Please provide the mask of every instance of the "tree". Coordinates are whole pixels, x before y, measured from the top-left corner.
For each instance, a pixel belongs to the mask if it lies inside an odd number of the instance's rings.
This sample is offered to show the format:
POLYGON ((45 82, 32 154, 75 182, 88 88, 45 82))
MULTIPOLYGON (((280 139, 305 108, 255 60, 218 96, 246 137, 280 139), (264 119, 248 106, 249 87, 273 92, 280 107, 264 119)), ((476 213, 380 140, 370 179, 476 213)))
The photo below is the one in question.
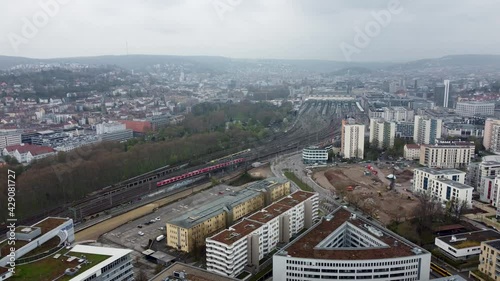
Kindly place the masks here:
POLYGON ((145 269, 140 269, 138 273, 137 278, 136 280, 139 281, 147 281, 149 280, 145 271, 143 270, 145 269))
POLYGON ((432 196, 430 192, 422 192, 416 195, 418 203, 414 211, 414 215, 416 219, 417 225, 417 233, 422 234, 424 231, 432 229, 432 223, 442 218, 443 214, 443 210, 442 205, 436 198, 432 196))
POLYGON ((463 214, 467 208, 467 204, 466 200, 460 200, 457 198, 453 198, 452 200, 448 201, 446 211, 448 216, 454 220, 455 222, 459 222, 463 214))

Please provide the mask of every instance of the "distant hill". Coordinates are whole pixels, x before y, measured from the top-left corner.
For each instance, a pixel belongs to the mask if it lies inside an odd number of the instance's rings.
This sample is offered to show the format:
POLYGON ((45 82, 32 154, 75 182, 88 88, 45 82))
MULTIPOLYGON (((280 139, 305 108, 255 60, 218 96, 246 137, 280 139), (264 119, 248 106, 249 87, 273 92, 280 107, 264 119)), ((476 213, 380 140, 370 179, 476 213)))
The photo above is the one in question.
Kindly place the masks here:
POLYGON ((235 59, 223 57, 211 56, 180 56, 158 55, 118 55, 116 56, 103 56, 45 59, 38 59, 19 57, 0 56, 0 70, 4 70, 20 64, 33 63, 77 63, 95 65, 114 65, 129 69, 140 69, 157 64, 176 63, 188 63, 204 69, 210 69, 216 71, 228 71, 235 67, 254 67, 260 64, 265 65, 277 65, 281 64, 303 70, 324 73, 342 73, 347 69, 360 73, 381 69, 396 70, 400 69, 405 70, 435 67, 487 67, 500 68, 500 55, 459 55, 447 56, 440 58, 426 59, 402 63, 378 62, 351 62, 320 60, 294 60, 272 59, 235 59))
POLYGON ((468 55, 455 55, 445 56, 440 58, 426 59, 418 60, 405 63, 397 64, 389 68, 394 68, 406 70, 416 69, 433 68, 458 67, 481 68, 493 68, 500 69, 500 55, 477 55, 472 54, 468 55))

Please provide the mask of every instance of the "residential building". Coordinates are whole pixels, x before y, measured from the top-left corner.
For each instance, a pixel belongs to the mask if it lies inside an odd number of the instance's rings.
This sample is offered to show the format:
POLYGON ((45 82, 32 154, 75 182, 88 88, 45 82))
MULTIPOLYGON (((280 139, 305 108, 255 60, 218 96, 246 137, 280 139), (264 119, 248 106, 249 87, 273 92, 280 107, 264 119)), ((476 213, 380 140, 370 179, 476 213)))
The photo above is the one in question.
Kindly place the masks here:
POLYGON ((305 228, 309 228, 318 217, 318 194, 301 191, 297 191, 262 210, 244 219, 240 222, 221 232, 211 237, 206 239, 207 265, 207 270, 223 275, 234 277, 245 270, 254 273, 259 271, 259 261, 274 250, 279 243, 288 243, 292 237, 305 228))
POLYGON ((496 201, 494 181, 496 176, 500 175, 500 162, 494 161, 484 161, 479 164, 477 170, 477 176, 476 189, 480 196, 480 201, 489 203, 493 204, 494 200, 496 205, 496 201))
POLYGON ((370 145, 375 145, 377 148, 382 149, 392 148, 394 145, 394 141, 396 133, 396 123, 384 121, 384 119, 370 119, 370 135, 369 139, 370 145))
POLYGON ((492 280, 500 280, 500 238, 495 240, 488 240, 490 241, 485 240, 481 241, 480 250, 479 261, 480 263, 478 267, 479 271, 486 275, 492 280))
POLYGON ((456 103, 456 108, 455 112, 459 115, 468 117, 483 116, 494 116, 495 104, 494 102, 471 101, 460 101, 456 103))
POLYGON ((360 124, 356 124, 354 119, 351 119, 342 121, 341 142, 341 152, 344 158, 355 158, 364 159, 364 145, 365 125, 360 124))
POLYGON ((500 153, 500 120, 496 119, 488 118, 485 122, 483 144, 486 150, 488 150, 494 153, 500 153))
POLYGON ((311 146, 311 147, 304 148, 302 152, 302 159, 304 164, 326 164, 328 160, 328 149, 315 146, 311 146))
POLYGON ((442 119, 437 119, 426 116, 418 115, 415 116, 414 127, 413 139, 416 144, 435 144, 437 139, 440 139, 442 135, 442 119))
POLYGON ((167 246, 186 252, 190 252, 194 249, 204 245, 206 238, 226 228, 231 225, 236 221, 250 214, 267 206, 290 193, 290 182, 276 178, 268 178, 268 179, 253 183, 241 191, 221 196, 217 199, 194 210, 184 214, 166 223, 166 240, 167 246))
POLYGON ((124 129, 126 130, 117 131, 106 133, 99 135, 101 141, 125 141, 133 138, 133 131, 130 129, 124 129))
POLYGON ((111 123, 106 123, 98 124, 94 127, 96 127, 96 134, 99 135, 121 131, 127 130, 126 129, 126 125, 121 123, 115 122, 109 122, 111 123))
POLYGON ((458 170, 439 170, 428 168, 417 168, 414 170, 413 185, 413 193, 428 192, 436 199, 444 204, 451 201, 466 205, 468 209, 472 207, 472 199, 473 187, 468 185, 464 184, 466 173, 458 170))
POLYGON ((443 126, 442 133, 443 137, 457 137, 462 138, 475 137, 479 138, 483 137, 484 133, 484 126, 480 125, 467 124, 457 123, 445 123, 443 126))
POLYGON ((16 145, 18 145, 22 143, 21 133, 17 131, 0 131, 0 150, 2 150, 6 147, 16 145))
POLYGON ((420 152, 420 164, 432 168, 464 168, 470 163, 474 155, 475 150, 475 146, 473 143, 461 142, 441 142, 431 145, 422 145, 420 152))
POLYGON ((481 253, 481 249, 484 241, 500 239, 500 235, 497 231, 489 230, 482 230, 476 231, 463 233, 452 235, 436 237, 435 240, 435 244, 439 249, 443 253, 447 256, 454 260, 464 260, 479 256, 481 253))
POLYGON ((414 122, 398 122, 396 125, 396 137, 400 138, 409 139, 413 139, 414 131, 414 122))
POLYGON ((406 144, 404 147, 404 159, 411 160, 421 159, 420 158, 420 152, 421 146, 417 144, 406 144))
POLYGON ((347 209, 340 207, 330 214, 324 217, 320 221, 277 252, 273 257, 273 272, 278 273, 273 276, 273 280, 278 281, 294 280, 299 281, 313 281, 337 279, 394 280, 430 280, 430 271, 431 253, 388 230, 382 226, 347 209))
POLYGON ((28 164, 35 160, 38 160, 50 156, 55 155, 56 151, 50 147, 37 145, 33 145, 21 143, 22 144, 10 146, 4 148, 2 154, 4 156, 9 156, 15 158, 19 163, 28 164))
POLYGON ((413 110, 406 107, 399 106, 395 106, 393 107, 384 107, 382 108, 383 112, 381 117, 386 121, 391 122, 413 122, 414 118, 414 112, 413 110))

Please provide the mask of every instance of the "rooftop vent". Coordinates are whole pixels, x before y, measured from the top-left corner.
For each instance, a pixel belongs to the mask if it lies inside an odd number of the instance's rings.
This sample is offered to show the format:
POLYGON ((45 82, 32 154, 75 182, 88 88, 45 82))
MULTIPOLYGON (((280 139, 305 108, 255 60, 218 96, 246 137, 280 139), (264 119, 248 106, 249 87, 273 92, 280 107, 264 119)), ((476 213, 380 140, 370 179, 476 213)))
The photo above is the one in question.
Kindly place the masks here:
POLYGON ((365 224, 364 223, 364 227, 371 233, 378 237, 382 237, 383 236, 383 232, 378 229, 375 228, 375 227, 365 224))
POLYGON ((454 235, 453 234, 450 240, 450 242, 458 242, 467 240, 467 238, 463 237, 465 238, 458 238, 454 235))
POLYGON ((325 216, 325 220, 329 222, 330 221, 333 219, 333 215, 329 214, 330 215, 325 216))
POLYGON ((413 248, 411 251, 416 255, 418 255, 422 253, 422 250, 419 248, 413 248))

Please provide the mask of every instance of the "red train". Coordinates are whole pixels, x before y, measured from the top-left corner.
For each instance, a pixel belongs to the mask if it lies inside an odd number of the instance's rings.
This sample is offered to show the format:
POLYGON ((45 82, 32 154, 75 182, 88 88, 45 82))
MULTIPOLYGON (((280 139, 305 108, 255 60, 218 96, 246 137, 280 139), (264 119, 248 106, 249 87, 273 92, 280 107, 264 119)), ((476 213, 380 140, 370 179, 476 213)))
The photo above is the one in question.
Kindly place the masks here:
POLYGON ((243 158, 239 158, 230 161, 215 165, 207 167, 193 171, 174 177, 164 180, 157 182, 157 187, 159 187, 179 181, 185 179, 195 176, 199 175, 226 167, 240 163, 244 162, 246 160, 243 158))

